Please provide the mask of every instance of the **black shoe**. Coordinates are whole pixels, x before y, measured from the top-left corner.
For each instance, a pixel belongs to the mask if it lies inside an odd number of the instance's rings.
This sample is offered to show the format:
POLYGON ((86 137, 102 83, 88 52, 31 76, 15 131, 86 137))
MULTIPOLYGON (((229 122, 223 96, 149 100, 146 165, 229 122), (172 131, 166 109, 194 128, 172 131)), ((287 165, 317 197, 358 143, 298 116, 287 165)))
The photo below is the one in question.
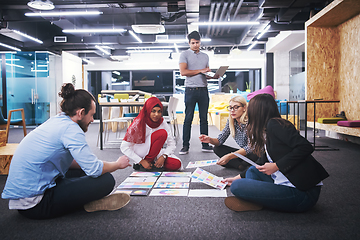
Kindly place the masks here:
POLYGON ((133 169, 136 170, 140 170, 140 164, 135 164, 134 162, 133 167, 133 169))
POLYGON ((179 152, 180 155, 184 155, 189 153, 189 147, 187 146, 183 146, 181 150, 179 152))
POLYGON ((208 145, 207 146, 203 146, 202 148, 202 152, 213 152, 213 147, 208 145))

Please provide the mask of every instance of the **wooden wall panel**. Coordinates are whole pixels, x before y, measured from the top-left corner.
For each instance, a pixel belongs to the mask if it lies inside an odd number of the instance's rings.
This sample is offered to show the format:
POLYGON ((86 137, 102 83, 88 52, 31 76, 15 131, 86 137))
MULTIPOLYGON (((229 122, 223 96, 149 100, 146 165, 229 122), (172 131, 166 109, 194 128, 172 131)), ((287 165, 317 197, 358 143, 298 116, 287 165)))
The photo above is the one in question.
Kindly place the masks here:
POLYGON ((340 38, 339 46, 340 45, 339 79, 339 96, 340 102, 339 109, 345 111, 347 118, 351 120, 360 120, 360 51, 360 15, 359 15, 338 26, 340 38))
MULTIPOLYGON (((307 60, 306 69, 307 73, 306 92, 306 99, 309 100, 319 99, 328 100, 339 100, 338 91, 338 78, 339 73, 338 68, 340 57, 339 36, 339 32, 337 28, 330 28, 308 27, 307 30, 307 42, 306 46, 307 60)), ((338 103, 325 103, 316 105, 316 118, 323 117, 332 117, 338 113, 338 103)), ((308 120, 313 122, 313 104, 308 104, 308 120)))

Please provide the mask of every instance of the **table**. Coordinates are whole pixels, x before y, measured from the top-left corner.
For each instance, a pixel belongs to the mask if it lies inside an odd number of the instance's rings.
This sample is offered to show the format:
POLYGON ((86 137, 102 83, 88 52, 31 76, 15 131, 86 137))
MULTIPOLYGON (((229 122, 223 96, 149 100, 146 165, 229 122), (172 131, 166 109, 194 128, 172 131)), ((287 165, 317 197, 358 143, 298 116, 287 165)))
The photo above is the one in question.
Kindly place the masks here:
MULTIPOLYGON (((328 148, 328 146, 316 146, 315 141, 316 125, 315 127, 316 119, 316 104, 319 103, 338 103, 341 101, 339 100, 323 100, 321 99, 317 100, 313 99, 315 100, 305 100, 291 101, 286 101, 287 107, 288 110, 288 104, 294 104, 294 109, 295 107, 295 104, 297 104, 297 110, 298 120, 299 118, 299 105, 300 103, 304 103, 305 105, 305 137, 307 140, 307 110, 308 104, 314 104, 314 117, 313 136, 313 143, 314 150, 318 150, 322 151, 327 150, 339 150, 337 149, 328 148), (323 149, 323 147, 327 148, 328 149, 323 149)), ((294 110, 294 118, 295 116, 295 109, 294 110)), ((287 112, 286 117, 288 117, 288 113, 287 112)))
POLYGON ((0 174, 2 175, 6 175, 8 174, 11 161, 11 160, 16 149, 19 144, 7 144, 4 146, 0 147, 0 174))
MULTIPOLYGON (((102 111, 102 107, 128 107, 126 106, 132 107, 136 106, 137 107, 141 107, 146 103, 144 102, 135 102, 137 101, 132 102, 128 101, 130 102, 101 102, 99 103, 100 113, 100 150, 103 150, 103 126, 102 111)), ((162 104, 164 107, 168 106, 168 103, 166 102, 162 102, 162 104)))

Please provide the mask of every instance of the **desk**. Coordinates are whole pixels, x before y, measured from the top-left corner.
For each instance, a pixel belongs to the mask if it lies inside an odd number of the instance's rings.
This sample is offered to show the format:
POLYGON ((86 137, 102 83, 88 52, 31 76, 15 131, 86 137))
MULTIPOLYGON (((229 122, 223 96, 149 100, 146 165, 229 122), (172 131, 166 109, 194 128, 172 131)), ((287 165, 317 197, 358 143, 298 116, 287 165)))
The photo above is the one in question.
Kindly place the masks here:
MULTIPOLYGON (((330 149, 332 148, 325 149, 321 148, 324 147, 328 147, 326 146, 316 146, 315 142, 316 124, 316 104, 319 103, 338 103, 341 101, 337 100, 301 100, 297 101, 286 101, 287 107, 288 110, 288 104, 294 104, 294 109, 295 107, 295 104, 297 104, 297 114, 299 118, 299 104, 301 103, 305 103, 305 137, 307 140, 307 110, 308 104, 314 104, 314 117, 313 136, 313 142, 314 150, 339 150, 337 149, 330 149)), ((294 117, 295 115, 295 109, 294 110, 294 117)), ((288 117, 288 112, 287 115, 288 117)))
POLYGON ((11 160, 16 149, 19 144, 7 144, 4 146, 0 147, 0 174, 3 175, 7 175, 9 171, 9 167, 11 162, 11 160))
MULTIPOLYGON (((131 107, 135 106, 137 107, 141 107, 146 103, 144 102, 101 102, 99 103, 100 115, 100 150, 103 150, 103 126, 102 111, 102 107, 124 107, 128 106, 131 107)), ((168 103, 166 102, 162 102, 162 104, 164 107, 168 106, 168 103)))

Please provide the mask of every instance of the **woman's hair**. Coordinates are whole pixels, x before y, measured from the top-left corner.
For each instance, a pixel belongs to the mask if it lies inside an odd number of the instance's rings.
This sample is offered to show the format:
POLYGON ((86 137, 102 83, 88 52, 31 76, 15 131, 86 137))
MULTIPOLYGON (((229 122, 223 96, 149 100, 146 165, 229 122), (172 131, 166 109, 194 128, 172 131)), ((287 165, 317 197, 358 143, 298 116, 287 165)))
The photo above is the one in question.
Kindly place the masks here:
MULTIPOLYGON (((236 95, 230 99, 229 103, 231 102, 235 102, 242 106, 244 106, 245 110, 245 111, 240 118, 240 123, 245 124, 247 123, 247 103, 245 99, 245 98, 240 95, 236 95)), ((232 137, 235 138, 235 132, 234 119, 229 115, 229 124, 230 132, 232 137)))
POLYGON ((83 89, 77 89, 76 91, 72 83, 67 83, 62 86, 62 87, 60 92, 58 93, 60 97, 64 98, 63 99, 60 104, 61 111, 62 111, 67 115, 71 117, 75 115, 77 110, 83 108, 85 109, 85 114, 86 114, 90 111, 91 107, 92 101, 96 101, 92 94, 87 91, 83 89))
POLYGON ((248 105, 247 113, 248 117, 247 133, 249 138, 250 146, 255 150, 253 151, 256 155, 260 156, 264 150, 264 146, 266 141, 265 137, 265 133, 267 124, 270 119, 275 118, 281 119, 281 116, 279 112, 277 104, 275 101, 274 97, 268 94, 258 94, 251 99, 248 105))

